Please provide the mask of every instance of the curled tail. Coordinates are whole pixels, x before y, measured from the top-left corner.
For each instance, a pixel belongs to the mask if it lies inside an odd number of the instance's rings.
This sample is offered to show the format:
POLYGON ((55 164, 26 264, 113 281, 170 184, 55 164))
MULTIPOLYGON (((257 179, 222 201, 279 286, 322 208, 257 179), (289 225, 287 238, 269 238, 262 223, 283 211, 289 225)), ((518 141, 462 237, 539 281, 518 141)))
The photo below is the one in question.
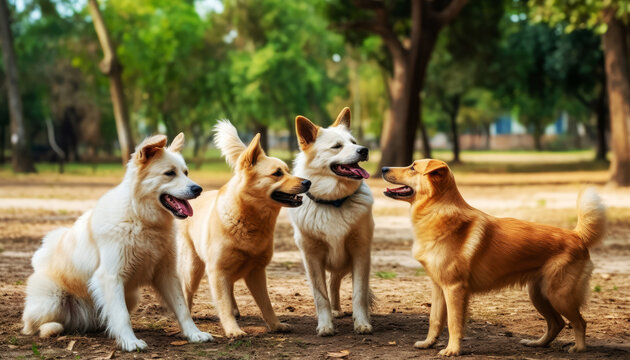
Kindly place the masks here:
POLYGON ((578 209, 578 220, 576 228, 574 230, 585 243, 588 248, 594 245, 602 239, 605 232, 606 220, 605 207, 600 196, 596 193, 595 189, 591 187, 582 191, 578 197, 577 205, 578 209))
POLYGON ((234 168, 238 159, 242 152, 246 149, 246 145, 241 140, 238 135, 236 128, 231 124, 229 120, 219 120, 217 124, 213 127, 214 135, 214 144, 221 150, 222 156, 224 156, 228 164, 233 168, 234 168))

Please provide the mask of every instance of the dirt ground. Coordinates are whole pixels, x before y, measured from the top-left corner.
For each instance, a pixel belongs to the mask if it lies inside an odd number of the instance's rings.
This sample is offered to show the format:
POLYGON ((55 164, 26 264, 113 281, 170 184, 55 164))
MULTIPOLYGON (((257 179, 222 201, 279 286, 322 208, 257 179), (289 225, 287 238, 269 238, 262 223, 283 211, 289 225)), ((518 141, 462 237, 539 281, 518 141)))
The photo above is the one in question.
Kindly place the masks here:
MULTIPOLYGON (((279 317, 293 327, 292 334, 269 334, 253 301, 242 281, 236 284, 236 298, 242 314, 239 323, 250 336, 235 341, 225 338, 210 300, 208 285, 205 278, 195 299, 193 314, 198 327, 215 335, 215 342, 204 344, 187 344, 179 337, 177 325, 172 315, 162 307, 149 289, 144 290, 140 306, 132 316, 134 331, 149 344, 148 352, 127 354, 115 350, 114 341, 99 333, 65 336, 44 340, 19 334, 26 279, 31 272, 30 259, 45 233, 59 226, 68 226, 101 195, 120 180, 114 177, 86 178, 70 176, 52 179, 40 176, 0 181, 0 358, 205 358, 228 359, 295 358, 320 359, 328 358, 379 359, 435 358, 449 337, 445 330, 435 349, 417 350, 411 345, 426 336, 430 306, 430 280, 410 254, 412 237, 406 204, 393 201, 380 195, 385 185, 382 181, 369 180, 376 198, 374 212, 376 227, 373 248, 371 286, 378 298, 373 314, 374 334, 356 336, 352 331, 350 280, 344 280, 342 287, 342 305, 348 316, 335 320, 338 333, 334 337, 320 338, 315 335, 316 322, 313 301, 286 214, 282 211, 277 226, 274 258, 268 269, 269 292, 279 317)), ((574 338, 568 326, 548 348, 528 348, 519 344, 519 339, 539 337, 545 327, 544 319, 534 310, 524 289, 510 289, 473 298, 463 349, 463 358, 505 358, 516 359, 573 358, 581 359, 630 358, 630 190, 611 189, 601 185, 597 187, 609 206, 609 232, 604 242, 591 252, 596 268, 592 279, 590 300, 583 313, 588 324, 587 335, 588 353, 569 355, 565 351, 574 338)), ((496 216, 509 216, 564 227, 573 227, 576 221, 575 198, 583 180, 605 178, 600 174, 559 174, 476 177, 463 177, 460 187, 464 196, 472 204, 496 216)), ((205 190, 218 187, 222 182, 201 178, 205 190)))

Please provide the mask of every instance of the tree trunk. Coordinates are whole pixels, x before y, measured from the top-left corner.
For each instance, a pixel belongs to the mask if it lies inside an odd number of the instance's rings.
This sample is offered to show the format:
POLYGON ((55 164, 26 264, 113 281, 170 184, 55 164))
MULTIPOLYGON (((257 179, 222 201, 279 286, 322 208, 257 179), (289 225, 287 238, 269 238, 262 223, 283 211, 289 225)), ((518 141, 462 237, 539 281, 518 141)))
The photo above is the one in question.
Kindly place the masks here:
POLYGON ((110 78, 110 92, 113 106, 118 138, 120 144, 122 161, 123 165, 127 163, 134 148, 133 140, 130 128, 128 111, 124 93, 124 88, 122 80, 122 66, 119 62, 117 57, 115 48, 111 40, 96 0, 88 0, 90 14, 91 14, 96 32, 103 51, 104 57, 100 65, 101 72, 110 78))
POLYGON ((460 104, 460 96, 456 96, 452 99, 451 106, 452 108, 450 113, 451 131, 452 135, 453 151, 453 163, 461 163, 460 156, 460 145, 458 127, 457 122, 457 118, 459 110, 460 104))
POLYGON ((606 15, 607 31, 603 35, 603 45, 604 51, 611 126, 611 148, 614 154, 610 167, 610 181, 619 186, 630 186, 630 83, 628 75, 628 56, 625 44, 625 25, 615 17, 614 11, 610 10, 606 15))
POLYGON ((253 121, 255 129, 254 128, 255 133, 260 133, 261 135, 260 140, 261 146, 266 153, 269 149, 268 144, 268 126, 261 123, 256 119, 253 120, 253 121))
POLYGON ((0 164, 4 164, 5 162, 5 141, 6 133, 5 126, 4 124, 0 124, 0 164))
POLYGON ((606 133, 608 122, 608 113, 606 105, 606 92, 605 87, 602 87, 599 94, 596 105, 596 155, 595 160, 606 161, 607 159, 607 148, 606 133))
POLYGON ((3 60, 6 74, 6 81, 7 87, 11 134, 10 139, 12 146, 12 168, 15 173, 35 172, 35 169, 25 134, 22 102, 19 90, 19 77, 10 25, 10 17, 7 0, 0 0, 0 40, 2 47, 3 60))

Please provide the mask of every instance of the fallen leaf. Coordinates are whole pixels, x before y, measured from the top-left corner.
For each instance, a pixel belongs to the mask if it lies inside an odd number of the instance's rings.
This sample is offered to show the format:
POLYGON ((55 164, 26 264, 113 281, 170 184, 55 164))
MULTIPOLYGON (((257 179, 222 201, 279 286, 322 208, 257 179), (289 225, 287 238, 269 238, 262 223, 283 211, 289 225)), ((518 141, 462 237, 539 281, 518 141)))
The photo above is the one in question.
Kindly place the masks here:
POLYGON ((10 345, 12 344, 8 345, 8 348, 11 349, 16 349, 19 347, 16 345, 10 345))
POLYGON ((388 345, 396 345, 396 341, 390 341, 389 340, 388 345))
POLYGON ((350 353, 350 351, 348 350, 342 350, 338 352, 328 352, 327 355, 328 358, 343 358, 347 357, 350 353))
POLYGON ((181 340, 179 341, 174 341, 170 343, 170 345, 177 346, 182 346, 188 344, 188 341, 186 340, 181 340))
POLYGON ((68 344, 66 348, 66 350, 71 351, 73 350, 75 343, 76 345, 76 340, 71 340, 68 344))
POLYGON ((178 334, 182 331, 178 330, 174 330, 176 331, 171 331, 166 333, 167 336, 173 336, 178 334))
POLYGON ((104 359, 109 360, 109 359, 113 359, 115 355, 116 350, 115 349, 111 351, 104 359))
POLYGON ((58 341, 62 341, 68 338, 66 337, 68 336, 61 336, 55 339, 58 341))
POLYGON ((160 355, 155 353, 154 353, 149 356, 153 359, 161 358, 160 357, 160 355))

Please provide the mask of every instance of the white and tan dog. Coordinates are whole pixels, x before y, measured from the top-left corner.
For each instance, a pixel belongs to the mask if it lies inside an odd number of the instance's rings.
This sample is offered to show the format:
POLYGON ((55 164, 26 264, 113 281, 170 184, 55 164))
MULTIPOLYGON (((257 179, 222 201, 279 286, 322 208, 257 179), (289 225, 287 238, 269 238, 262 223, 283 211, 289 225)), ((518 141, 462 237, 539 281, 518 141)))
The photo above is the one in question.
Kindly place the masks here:
POLYGON ((290 330, 290 326, 279 321, 274 311, 268 294, 266 282, 266 267, 273 256, 273 237, 276 220, 282 207, 294 207, 302 205, 302 193, 309 189, 310 181, 290 174, 287 164, 276 158, 266 156, 260 144, 260 134, 256 135, 247 147, 240 140, 236 130, 229 121, 220 121, 215 128, 215 143, 234 170, 234 175, 219 191, 209 191, 193 202, 197 216, 185 221, 180 228, 178 242, 178 268, 188 306, 192 307, 193 297, 205 272, 208 276, 209 283, 222 326, 227 336, 236 337, 246 335, 235 322, 239 312, 234 296, 234 283, 243 277, 268 326, 273 331, 285 332, 290 330))
POLYGON ((144 350, 148 345, 134 335, 129 313, 137 304, 139 286, 152 285, 167 305, 175 314, 185 337, 191 342, 204 342, 212 340, 212 335, 199 331, 193 322, 184 298, 176 271, 176 230, 174 218, 185 218, 192 215, 192 209, 187 200, 198 196, 203 189, 187 177, 187 168, 181 153, 184 137, 181 132, 167 149, 167 138, 161 134, 147 139, 138 146, 129 163, 122 183, 101 197, 94 208, 81 216, 71 228, 61 228, 48 233, 31 261, 35 272, 28 279, 25 309, 23 316, 23 333, 32 335, 38 332, 42 338, 66 332, 97 330, 105 327, 107 332, 124 351, 144 350))
POLYGON ((368 160, 368 148, 358 145, 350 132, 350 109, 344 108, 330 128, 321 128, 302 116, 296 117, 296 131, 301 150, 294 163, 294 174, 311 180, 313 184, 301 207, 288 210, 295 233, 295 240, 301 251, 304 264, 313 292, 318 319, 317 335, 328 336, 335 334, 332 318, 342 315, 340 304, 339 290, 342 278, 351 272, 353 285, 353 309, 354 329, 356 333, 365 334, 372 332, 369 310, 371 299, 369 287, 370 254, 374 225, 372 214, 373 199, 369 188, 362 180, 370 176, 357 162, 368 160), (330 301, 326 285, 326 270, 330 271, 330 301))

